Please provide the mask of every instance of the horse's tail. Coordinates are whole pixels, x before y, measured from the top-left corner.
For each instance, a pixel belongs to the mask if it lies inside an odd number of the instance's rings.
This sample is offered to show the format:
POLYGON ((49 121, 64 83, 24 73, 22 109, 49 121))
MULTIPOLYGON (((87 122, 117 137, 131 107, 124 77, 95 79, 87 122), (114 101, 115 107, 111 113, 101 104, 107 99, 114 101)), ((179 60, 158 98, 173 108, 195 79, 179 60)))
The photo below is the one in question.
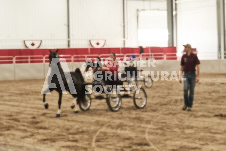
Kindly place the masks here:
POLYGON ((78 68, 77 67, 75 71, 76 77, 80 80, 82 81, 80 82, 84 82, 84 78, 83 77, 80 69, 78 68))
POLYGON ((76 84, 77 82, 76 90, 78 94, 78 99, 79 103, 81 100, 81 102, 85 102, 86 101, 85 99, 85 95, 86 91, 85 88, 86 90, 85 85, 84 81, 85 82, 80 69, 78 68, 76 68, 75 72, 75 76, 77 81, 76 84))

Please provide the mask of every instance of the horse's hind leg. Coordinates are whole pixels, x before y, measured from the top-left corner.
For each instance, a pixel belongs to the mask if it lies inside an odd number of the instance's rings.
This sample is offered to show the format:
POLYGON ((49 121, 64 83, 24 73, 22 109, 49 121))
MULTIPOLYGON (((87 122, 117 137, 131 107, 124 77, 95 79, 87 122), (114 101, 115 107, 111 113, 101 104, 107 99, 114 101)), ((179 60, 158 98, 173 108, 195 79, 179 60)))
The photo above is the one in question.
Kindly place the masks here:
POLYGON ((48 105, 49 106, 47 102, 46 104, 46 98, 45 100, 46 94, 43 94, 43 101, 45 109, 48 109, 48 105))
POLYGON ((74 110, 75 114, 76 112, 77 114, 79 109, 78 108, 78 103, 76 98, 74 98, 74 100, 72 102, 71 108, 76 110, 74 110))
POLYGON ((61 109, 61 104, 62 96, 62 92, 59 92, 59 96, 58 105, 58 110, 56 116, 56 117, 60 117, 61 109))

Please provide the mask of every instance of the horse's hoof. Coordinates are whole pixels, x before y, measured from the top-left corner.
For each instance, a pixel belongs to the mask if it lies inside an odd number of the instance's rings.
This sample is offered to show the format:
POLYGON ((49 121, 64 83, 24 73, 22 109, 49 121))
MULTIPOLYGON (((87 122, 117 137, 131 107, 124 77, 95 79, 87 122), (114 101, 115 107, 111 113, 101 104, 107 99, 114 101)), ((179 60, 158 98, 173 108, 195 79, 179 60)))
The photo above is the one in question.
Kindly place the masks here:
POLYGON ((60 114, 56 114, 56 117, 60 117, 60 114))
POLYGON ((75 105, 73 105, 72 104, 71 109, 74 109, 75 107, 75 105))
POLYGON ((45 109, 48 109, 48 105, 49 106, 47 102, 44 106, 45 106, 45 109))
POLYGON ((79 111, 74 111, 75 114, 79 113, 79 111))

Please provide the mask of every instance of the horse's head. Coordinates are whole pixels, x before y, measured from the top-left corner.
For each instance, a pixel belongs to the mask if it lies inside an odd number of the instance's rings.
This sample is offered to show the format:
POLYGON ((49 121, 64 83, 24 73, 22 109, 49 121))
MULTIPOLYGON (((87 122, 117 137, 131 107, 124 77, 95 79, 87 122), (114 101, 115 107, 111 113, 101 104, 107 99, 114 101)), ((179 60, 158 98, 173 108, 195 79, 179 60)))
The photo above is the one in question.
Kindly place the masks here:
POLYGON ((56 58, 58 59, 59 58, 58 53, 58 49, 55 51, 48 50, 50 51, 49 60, 50 64, 51 64, 53 59, 56 58))

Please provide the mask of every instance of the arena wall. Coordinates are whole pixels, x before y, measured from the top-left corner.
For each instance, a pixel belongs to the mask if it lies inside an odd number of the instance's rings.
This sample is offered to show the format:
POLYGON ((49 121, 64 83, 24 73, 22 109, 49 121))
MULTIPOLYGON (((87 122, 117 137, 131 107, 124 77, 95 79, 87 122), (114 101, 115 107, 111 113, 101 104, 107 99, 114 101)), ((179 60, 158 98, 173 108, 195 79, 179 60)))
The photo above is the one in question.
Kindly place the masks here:
POLYGON ((226 60, 221 60, 220 63, 220 70, 222 73, 226 73, 226 60))
POLYGON ((0 67, 0 80, 14 80, 14 65, 12 64, 1 64, 0 67))
POLYGON ((26 0, 17 1, 15 0, 0 0, 0 10, 1 26, 0 31, 1 35, 0 48, 25 48, 23 40, 35 39, 39 40, 48 39, 65 39, 63 40, 49 40, 42 43, 41 47, 46 48, 50 47, 54 48, 59 47, 57 48, 67 47, 67 17, 67 1, 57 0, 37 0, 39 1, 33 0, 28 1, 26 0))
POLYGON ((146 1, 132 0, 128 0, 127 3, 126 9, 127 11, 126 25, 125 29, 126 27, 125 33, 126 31, 126 37, 125 46, 128 47, 133 47, 137 46, 138 40, 138 19, 138 10, 166 10, 166 2, 164 1, 146 1))
POLYGON ((19 80, 32 79, 43 79, 45 75, 44 68, 44 64, 39 64, 33 63, 35 64, 15 64, 15 73, 14 71, 15 76, 15 80, 19 80))
MULTIPOLYGON (((138 46, 137 35, 137 10, 166 10, 166 2, 162 1, 152 1, 128 0, 125 7, 125 16, 123 16, 123 0, 117 0, 69 0, 70 32, 70 43, 71 47, 84 48, 90 47, 89 39, 107 39, 106 47, 123 47, 126 42, 126 46, 138 46), (125 23, 123 23, 123 17, 125 17, 125 23), (124 34, 125 31, 125 38, 124 34)), ((67 0, 38 0, 40 1, 32 0, 29 1, 25 0, 2 0, 0 3, 0 18, 2 19, 0 31, 1 35, 0 48, 3 49, 13 48, 18 49, 25 48, 23 40, 35 39, 42 40, 41 48, 66 48, 68 45, 67 4, 67 0), (12 15, 12 10, 17 12, 12 15)))
MULTIPOLYGON (((45 78, 47 74, 49 69, 49 65, 48 63, 44 64, 40 63, 35 63, 31 64, 1 64, 0 67, 1 74, 0 75, 0 80, 20 80, 39 79, 43 79, 45 78)), ((177 71, 177 73, 180 69, 180 61, 178 60, 158 60, 155 64, 156 67, 151 67, 153 66, 147 67, 140 67, 140 62, 138 62, 138 67, 139 69, 143 69, 145 71, 153 71, 157 74, 157 71, 166 71, 170 73, 173 71, 177 71)), ((201 60, 201 68, 200 72, 203 73, 226 73, 226 60, 201 60)), ((84 63, 80 62, 81 63, 69 63, 67 64, 70 71, 74 71, 77 68, 81 68, 84 63)), ((123 67, 119 67, 119 71, 123 71, 123 67)), ((81 70, 84 70, 84 66, 83 69, 81 70)))

